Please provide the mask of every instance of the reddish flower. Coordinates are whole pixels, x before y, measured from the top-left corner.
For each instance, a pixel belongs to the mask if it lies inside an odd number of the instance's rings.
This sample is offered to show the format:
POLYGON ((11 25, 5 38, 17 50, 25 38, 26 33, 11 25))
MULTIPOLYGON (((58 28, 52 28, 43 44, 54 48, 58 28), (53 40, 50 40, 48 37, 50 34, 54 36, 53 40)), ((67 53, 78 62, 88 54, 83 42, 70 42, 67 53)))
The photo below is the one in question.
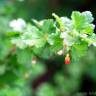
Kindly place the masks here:
POLYGON ((65 58, 65 64, 70 64, 70 57, 68 53, 65 58))

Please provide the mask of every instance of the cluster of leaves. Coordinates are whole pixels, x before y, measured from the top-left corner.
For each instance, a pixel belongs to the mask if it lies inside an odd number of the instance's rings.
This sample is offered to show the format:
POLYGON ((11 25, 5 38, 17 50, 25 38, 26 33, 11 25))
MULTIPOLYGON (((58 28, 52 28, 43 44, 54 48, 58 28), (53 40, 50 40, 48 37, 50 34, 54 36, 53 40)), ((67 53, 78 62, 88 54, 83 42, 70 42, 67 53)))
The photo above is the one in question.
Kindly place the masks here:
POLYGON ((7 33, 8 29, 10 32, 10 29, 8 25, 10 20, 10 18, 7 18, 3 16, 0 16, 0 20, 2 23, 0 25, 0 96, 30 96, 30 94, 32 94, 31 90, 31 86, 30 84, 32 80, 33 79, 37 77, 39 75, 43 73, 44 73, 45 69, 44 64, 41 62, 35 62, 37 63, 35 67, 34 66, 33 64, 32 66, 32 57, 33 55, 31 50, 27 48, 28 49, 21 50, 17 48, 16 50, 15 46, 10 42, 10 37, 7 33))
MULTIPOLYGON (((95 26, 92 23, 94 19, 91 13, 92 12, 86 11, 81 13, 77 11, 74 11, 71 16, 71 19, 70 19, 66 17, 60 17, 53 13, 52 15, 53 15, 56 20, 50 19, 45 19, 40 21, 32 20, 34 24, 27 24, 20 29, 23 29, 18 31, 18 27, 17 30, 13 30, 13 32, 9 32, 8 34, 13 36, 12 39, 12 43, 16 45, 18 47, 22 49, 27 48, 31 48, 34 52, 36 54, 47 58, 47 59, 54 55, 58 54, 62 49, 62 54, 70 53, 72 58, 73 58, 73 62, 81 57, 86 54, 86 52, 89 46, 92 45, 96 46, 96 36, 94 32, 93 34, 95 26), (38 50, 43 50, 41 51, 38 54, 38 50), (46 56, 43 54, 47 54, 46 56), (34 51, 35 50, 37 51, 34 51)), ((12 26, 15 27, 17 26, 12 26)))

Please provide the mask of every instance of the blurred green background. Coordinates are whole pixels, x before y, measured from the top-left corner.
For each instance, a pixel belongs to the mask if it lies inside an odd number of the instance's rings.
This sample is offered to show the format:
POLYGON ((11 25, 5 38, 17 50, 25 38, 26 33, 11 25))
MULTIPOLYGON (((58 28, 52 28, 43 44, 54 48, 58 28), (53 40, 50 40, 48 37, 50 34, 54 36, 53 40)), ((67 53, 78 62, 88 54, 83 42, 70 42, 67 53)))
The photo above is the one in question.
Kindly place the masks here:
MULTIPOLYGON (((38 66, 33 68, 33 74, 37 76, 34 80, 31 76, 30 79, 30 83, 32 86, 32 88, 29 88, 33 91, 33 95, 31 96, 88 96, 96 96, 96 48, 90 47, 88 52, 86 56, 82 58, 82 60, 76 64, 73 64, 69 66, 61 65, 63 66, 58 65, 58 64, 63 62, 63 61, 62 57, 58 57, 53 61, 48 61, 46 65, 38 66), (40 72, 43 74, 41 75, 36 75, 40 73, 40 72), (46 73, 45 71, 44 66, 46 66, 46 73), (56 93, 58 95, 53 95, 56 93), (32 83, 31 84, 31 79, 32 79, 32 83), (42 70, 45 72, 41 72, 42 70), (90 94, 92 95, 88 95, 88 93, 90 94)), ((9 30, 8 26, 8 22, 13 19, 19 18, 23 18, 24 19, 28 22, 31 22, 32 17, 33 18, 39 20, 41 20, 47 18, 52 18, 52 15, 51 15, 53 12, 59 15, 60 16, 66 16, 70 17, 71 13, 75 10, 80 11, 91 11, 95 19, 94 21, 94 25, 96 22, 96 0, 0 0, 0 80, 0 88, 2 88, 2 79, 8 81, 7 83, 11 83, 9 81, 13 81, 16 78, 9 77, 5 78, 1 75, 5 72, 6 66, 10 68, 14 68, 7 62, 16 63, 17 63, 16 58, 14 55, 14 53, 11 57, 9 56, 6 60, 6 57, 10 51, 10 50, 13 46, 11 45, 9 41, 9 37, 6 36, 6 32, 9 30), (9 78, 11 78, 11 80, 6 80, 9 78)), ((11 89, 10 90, 14 91, 14 94, 20 92, 18 89, 14 88, 14 89, 15 90, 11 89)), ((0 95, 0 96, 17 96, 15 95, 10 95, 11 93, 11 91, 6 95, 0 95)), ((23 86, 24 90, 22 88, 21 91, 23 91, 28 89, 24 88, 27 86, 23 86)), ((5 91, 2 89, 4 91, 0 91, 0 94, 5 91)), ((22 81, 21 79, 19 82, 20 84, 22 81)), ((15 68, 18 68, 16 65, 15 68)), ((24 95, 19 95, 22 96, 26 96, 24 95)), ((28 81, 23 81, 25 82, 27 82, 28 81)), ((13 73, 12 77, 14 75, 13 73)), ((26 69, 21 69, 24 70, 26 69)))

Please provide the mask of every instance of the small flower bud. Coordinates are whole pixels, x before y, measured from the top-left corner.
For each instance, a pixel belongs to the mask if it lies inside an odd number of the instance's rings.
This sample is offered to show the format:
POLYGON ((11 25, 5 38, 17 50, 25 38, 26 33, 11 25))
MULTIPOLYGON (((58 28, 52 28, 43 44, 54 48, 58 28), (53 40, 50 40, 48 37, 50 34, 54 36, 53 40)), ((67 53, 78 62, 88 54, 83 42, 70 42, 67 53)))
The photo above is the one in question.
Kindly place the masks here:
POLYGON ((56 53, 59 55, 63 55, 63 50, 60 50, 56 53))

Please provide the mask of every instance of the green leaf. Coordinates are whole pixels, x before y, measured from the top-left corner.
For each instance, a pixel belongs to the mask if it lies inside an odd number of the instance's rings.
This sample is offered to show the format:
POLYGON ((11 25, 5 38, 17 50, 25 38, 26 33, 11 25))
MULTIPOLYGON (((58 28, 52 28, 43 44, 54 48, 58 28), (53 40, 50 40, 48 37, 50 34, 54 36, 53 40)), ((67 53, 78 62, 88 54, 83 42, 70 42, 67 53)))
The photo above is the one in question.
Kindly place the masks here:
POLYGON ((10 37, 13 37, 18 36, 22 33, 18 32, 15 32, 11 31, 10 32, 6 32, 6 35, 10 37))
POLYGON ((56 96, 53 86, 49 85, 51 84, 44 83, 46 84, 43 84, 39 87, 37 92, 37 96, 56 96))
POLYGON ((30 50, 26 49, 20 50, 21 49, 17 50, 17 59, 19 64, 30 64, 32 59, 33 54, 32 53, 30 50))
POLYGON ((87 24, 83 27, 86 27, 80 32, 83 33, 88 34, 92 34, 94 31, 95 26, 92 24, 87 24))
POLYGON ((80 60, 81 58, 82 57, 86 55, 88 49, 88 45, 87 44, 82 42, 82 44, 75 44, 72 46, 71 53, 72 61, 74 62, 80 60))
POLYGON ((46 19, 45 21, 44 19, 42 30, 44 33, 54 33, 56 29, 54 25, 54 21, 51 19, 46 19))
POLYGON ((72 16, 71 17, 73 21, 73 23, 76 29, 81 29, 85 23, 86 21, 85 15, 84 17, 80 12, 76 11, 74 11, 73 13, 72 11, 72 16))
POLYGON ((43 50, 40 56, 41 57, 44 59, 49 59, 52 55, 52 53, 49 47, 47 45, 43 50))
POLYGON ((86 12, 82 12, 82 16, 83 14, 86 18, 86 22, 91 23, 92 23, 94 19, 91 12, 89 11, 84 11, 86 12))
POLYGON ((43 40, 45 39, 41 37, 41 38, 36 40, 35 48, 36 47, 37 48, 42 47, 46 44, 46 40, 43 40))
POLYGON ((6 71, 6 65, 4 64, 2 65, 0 65, 0 75, 4 75, 4 74, 6 71))
POLYGON ((10 52, 10 48, 12 47, 9 41, 9 39, 3 38, 5 39, 1 38, 3 39, 0 38, 0 60, 2 60, 6 58, 6 57, 10 52))
POLYGON ((30 25, 28 25, 26 32, 22 34, 24 35, 21 36, 22 41, 23 39, 24 44, 31 47, 34 46, 37 48, 42 47, 45 45, 46 41, 44 37, 44 35, 47 35, 45 34, 34 26, 30 25))
MULTIPOLYGON (((53 41, 53 45, 50 46, 51 53, 52 52, 56 52, 62 49, 63 49, 63 40, 58 37, 52 37, 54 38, 53 41)), ((51 37, 50 39, 52 39, 51 37)))
POLYGON ((32 66, 33 67, 29 69, 31 69, 30 72, 32 75, 32 79, 33 79, 43 74, 44 72, 45 74, 46 69, 45 65, 41 62, 36 62, 36 64, 32 66))
MULTIPOLYGON (((15 75, 13 71, 12 73, 12 69, 11 71, 5 71, 7 72, 3 75, 0 75, 0 85, 9 84, 9 85, 14 83, 14 82, 17 78, 16 73, 15 75)), ((7 69, 7 68, 6 67, 6 69, 7 69)))
POLYGON ((95 25, 91 24, 94 19, 93 18, 91 12, 87 11, 81 13, 77 11, 74 11, 72 14, 71 19, 72 17, 73 24, 77 31, 84 32, 85 34, 85 31, 88 35, 89 34, 93 32, 94 26, 95 25))
POLYGON ((56 52, 62 49, 63 49, 63 41, 60 37, 60 32, 57 31, 56 33, 52 34, 49 35, 47 43, 48 42, 49 43, 51 52, 56 52))

